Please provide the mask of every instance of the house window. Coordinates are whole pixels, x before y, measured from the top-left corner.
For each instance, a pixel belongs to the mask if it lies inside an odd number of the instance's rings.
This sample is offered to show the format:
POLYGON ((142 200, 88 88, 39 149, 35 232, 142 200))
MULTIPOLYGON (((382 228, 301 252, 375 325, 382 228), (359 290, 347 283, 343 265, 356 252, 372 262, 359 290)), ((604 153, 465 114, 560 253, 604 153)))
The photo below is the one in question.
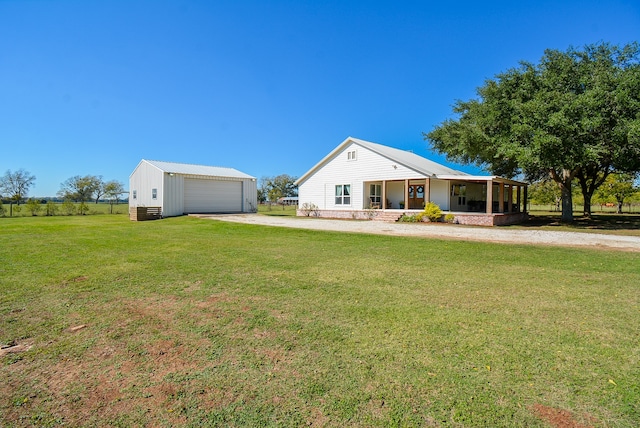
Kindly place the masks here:
POLYGON ((137 199, 137 191, 135 190, 134 189, 132 195, 134 200, 137 199))
POLYGON ((453 184, 451 188, 451 196, 466 196, 466 185, 458 184, 453 184))
POLYGON ((152 190, 152 199, 156 200, 157 198, 157 190, 158 189, 154 188, 152 190))
POLYGON ((347 152, 347 159, 350 160, 356 160, 356 151, 355 150, 347 152))
POLYGON ((378 207, 378 209, 381 205, 381 185, 379 184, 370 184, 369 199, 370 197, 370 207, 378 207))
POLYGON ((466 205, 466 185, 458 184, 456 184, 451 187, 451 195, 458 198, 458 205, 461 206, 466 205))
POLYGON ((335 185, 335 205, 350 205, 351 201, 350 194, 350 184, 346 184, 342 185, 335 185))

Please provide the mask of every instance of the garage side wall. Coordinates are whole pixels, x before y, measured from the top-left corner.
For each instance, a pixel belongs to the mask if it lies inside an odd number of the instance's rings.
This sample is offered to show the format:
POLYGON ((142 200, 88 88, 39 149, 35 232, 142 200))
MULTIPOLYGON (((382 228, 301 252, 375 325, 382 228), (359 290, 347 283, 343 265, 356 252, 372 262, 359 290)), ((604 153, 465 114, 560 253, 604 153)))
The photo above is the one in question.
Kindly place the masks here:
POLYGON ((257 208, 257 181, 254 179, 247 179, 243 181, 242 190, 243 188, 243 203, 242 212, 256 212, 257 208))
POLYGON ((163 216, 166 217, 184 215, 184 176, 177 174, 171 175, 167 173, 164 173, 163 204, 163 216))
POLYGON ((162 207, 163 172, 157 168, 143 161, 138 166, 131 175, 129 186, 130 191, 129 200, 129 204, 130 208, 135 207, 162 207), (153 199, 153 189, 156 189, 156 199, 153 199))

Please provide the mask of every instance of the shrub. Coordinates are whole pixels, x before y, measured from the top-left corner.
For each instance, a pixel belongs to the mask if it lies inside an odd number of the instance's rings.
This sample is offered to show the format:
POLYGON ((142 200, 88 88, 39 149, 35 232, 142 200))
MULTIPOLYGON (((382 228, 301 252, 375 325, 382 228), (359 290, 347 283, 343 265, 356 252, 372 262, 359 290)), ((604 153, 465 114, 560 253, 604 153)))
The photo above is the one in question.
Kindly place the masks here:
POLYGON ((66 215, 72 215, 74 214, 76 209, 74 204, 71 200, 67 199, 65 199, 62 204, 62 208, 63 210, 66 215))
POLYGON ((453 214, 449 213, 444 216, 444 221, 447 223, 454 223, 455 221, 455 216, 453 214))
POLYGON ((406 222, 413 223, 421 221, 421 216, 420 214, 416 215, 411 215, 403 214, 398 220, 398 222, 406 222))
POLYGON ((437 222, 442 216, 442 212, 439 206, 433 202, 429 202, 425 207, 421 217, 427 217, 429 221, 433 222, 437 222))
POLYGON ((48 200, 45 207, 45 215, 48 216, 53 216, 56 214, 58 206, 51 200, 48 200))
POLYGON ((37 216, 38 213, 41 209, 42 208, 39 200, 36 200, 32 198, 30 198, 26 203, 26 209, 30 212, 31 212, 32 216, 37 216))
POLYGON ((319 214, 318 210, 319 208, 315 204, 311 203, 307 203, 305 202, 300 208, 304 215, 308 217, 312 214, 316 218, 319 214))
POLYGON ((89 211, 90 209, 88 205, 83 201, 82 201, 79 206, 78 209, 78 213, 81 215, 86 215, 89 211))

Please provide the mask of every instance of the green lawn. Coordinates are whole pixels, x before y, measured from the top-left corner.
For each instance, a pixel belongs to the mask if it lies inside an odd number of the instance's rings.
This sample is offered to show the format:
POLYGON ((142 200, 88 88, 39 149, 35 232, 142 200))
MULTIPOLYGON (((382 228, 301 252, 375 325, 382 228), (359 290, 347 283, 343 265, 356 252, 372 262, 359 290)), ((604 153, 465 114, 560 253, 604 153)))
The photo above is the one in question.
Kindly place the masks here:
POLYGON ((272 205, 274 206, 260 204, 258 207, 258 213, 266 215, 277 216, 296 216, 297 206, 272 205))
POLYGON ((0 356, 0 426, 326 426, 545 427, 552 420, 597 427, 635 427, 640 419, 640 253, 333 233, 235 224, 184 217, 132 223, 123 215, 0 218, 0 345, 23 345, 28 351, 0 356))

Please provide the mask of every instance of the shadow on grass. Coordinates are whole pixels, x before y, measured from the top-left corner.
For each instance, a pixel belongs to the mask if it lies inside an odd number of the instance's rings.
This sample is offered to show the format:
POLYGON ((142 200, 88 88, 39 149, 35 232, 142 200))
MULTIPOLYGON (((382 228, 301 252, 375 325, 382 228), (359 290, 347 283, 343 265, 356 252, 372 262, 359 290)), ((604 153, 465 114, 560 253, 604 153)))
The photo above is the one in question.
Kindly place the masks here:
POLYGON ((591 218, 582 216, 574 215, 574 222, 569 224, 560 222, 561 217, 560 213, 547 213, 537 213, 531 214, 528 221, 518 226, 524 227, 551 228, 566 228, 578 231, 582 230, 587 231, 591 230, 596 231, 625 231, 636 232, 640 231, 640 215, 636 214, 603 214, 593 213, 591 218))

